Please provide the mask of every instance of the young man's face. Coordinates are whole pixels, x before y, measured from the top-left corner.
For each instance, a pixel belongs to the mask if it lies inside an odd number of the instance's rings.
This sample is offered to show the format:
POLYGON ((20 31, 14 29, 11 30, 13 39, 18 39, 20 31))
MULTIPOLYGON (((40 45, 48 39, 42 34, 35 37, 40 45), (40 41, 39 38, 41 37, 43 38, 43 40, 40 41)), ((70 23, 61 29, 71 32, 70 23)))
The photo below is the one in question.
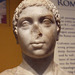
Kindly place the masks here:
POLYGON ((20 46, 21 46, 22 50, 22 51, 24 54, 34 58, 43 58, 52 54, 55 46, 57 35, 57 28, 54 17, 51 11, 50 11, 44 6, 31 6, 33 7, 28 7, 24 9, 21 13, 19 17, 17 30, 18 34, 17 34, 20 46))

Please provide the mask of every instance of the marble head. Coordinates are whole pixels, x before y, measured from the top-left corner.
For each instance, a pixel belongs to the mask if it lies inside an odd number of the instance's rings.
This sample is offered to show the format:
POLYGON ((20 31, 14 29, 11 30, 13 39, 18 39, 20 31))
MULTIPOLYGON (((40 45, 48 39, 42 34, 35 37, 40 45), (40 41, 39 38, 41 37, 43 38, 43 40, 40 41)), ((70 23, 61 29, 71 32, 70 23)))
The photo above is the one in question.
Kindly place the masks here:
POLYGON ((58 36, 60 31, 60 15, 55 5, 49 0, 23 0, 16 9, 15 12, 13 19, 13 30, 18 43, 19 43, 22 49, 22 51, 24 54, 34 58, 43 58, 51 55, 54 51, 56 40, 58 40, 58 36))

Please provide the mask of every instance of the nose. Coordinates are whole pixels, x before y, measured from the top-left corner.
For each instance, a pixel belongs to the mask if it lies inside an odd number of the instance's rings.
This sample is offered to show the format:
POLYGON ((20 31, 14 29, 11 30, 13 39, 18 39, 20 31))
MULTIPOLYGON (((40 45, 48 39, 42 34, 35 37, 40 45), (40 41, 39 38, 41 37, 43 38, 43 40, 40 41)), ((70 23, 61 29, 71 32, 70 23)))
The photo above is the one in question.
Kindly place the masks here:
POLYGON ((40 23, 35 22, 33 26, 31 31, 33 35, 35 35, 37 38, 42 36, 42 30, 39 24, 40 23))

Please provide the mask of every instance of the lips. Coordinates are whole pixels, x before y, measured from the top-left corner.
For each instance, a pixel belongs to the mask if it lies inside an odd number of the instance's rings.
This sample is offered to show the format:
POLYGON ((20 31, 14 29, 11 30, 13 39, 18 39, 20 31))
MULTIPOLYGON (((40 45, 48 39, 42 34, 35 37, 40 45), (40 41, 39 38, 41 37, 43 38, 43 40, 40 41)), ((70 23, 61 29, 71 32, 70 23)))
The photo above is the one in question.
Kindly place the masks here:
POLYGON ((42 46, 43 46, 45 42, 35 41, 36 42, 32 42, 31 45, 35 48, 42 48, 42 46))

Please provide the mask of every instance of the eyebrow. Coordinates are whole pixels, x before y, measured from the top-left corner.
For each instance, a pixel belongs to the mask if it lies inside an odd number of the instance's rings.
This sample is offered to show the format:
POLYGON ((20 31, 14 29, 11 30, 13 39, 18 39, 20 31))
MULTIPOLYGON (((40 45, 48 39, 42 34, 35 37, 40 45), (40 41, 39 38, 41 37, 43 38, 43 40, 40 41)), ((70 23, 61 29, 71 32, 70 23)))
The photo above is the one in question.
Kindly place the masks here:
POLYGON ((33 21, 31 17, 23 17, 20 19, 19 20, 20 25, 22 22, 26 20, 31 22, 32 24, 33 21))
POLYGON ((48 15, 40 17, 40 19, 38 19, 42 22, 44 19, 48 19, 52 21, 53 24, 55 21, 54 17, 51 15, 48 15))
POLYGON ((18 21, 30 20, 31 20, 31 17, 23 17, 18 21))

